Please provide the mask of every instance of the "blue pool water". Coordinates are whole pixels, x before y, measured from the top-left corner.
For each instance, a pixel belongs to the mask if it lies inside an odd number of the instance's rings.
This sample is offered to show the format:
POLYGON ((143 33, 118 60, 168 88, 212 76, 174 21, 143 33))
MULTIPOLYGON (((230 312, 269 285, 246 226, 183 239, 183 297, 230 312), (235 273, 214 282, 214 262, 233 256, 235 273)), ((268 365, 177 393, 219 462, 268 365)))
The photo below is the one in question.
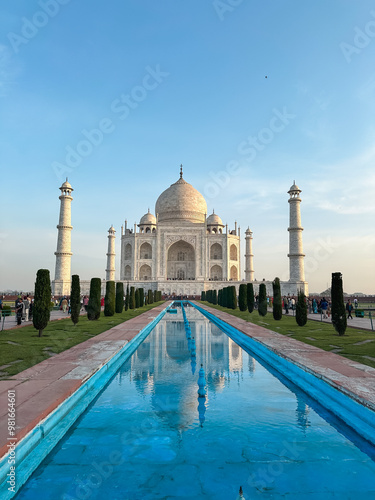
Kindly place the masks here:
POLYGON ((190 352, 181 309, 175 314, 166 315, 85 412, 55 449, 42 463, 16 497, 20 500, 29 499, 103 499, 120 500, 195 499, 236 500, 240 484, 247 499, 375 499, 375 449, 291 383, 240 348, 220 330, 195 309, 187 306, 186 313, 196 345, 196 365, 190 352), (206 372, 207 398, 198 398, 198 372, 202 363, 206 372))

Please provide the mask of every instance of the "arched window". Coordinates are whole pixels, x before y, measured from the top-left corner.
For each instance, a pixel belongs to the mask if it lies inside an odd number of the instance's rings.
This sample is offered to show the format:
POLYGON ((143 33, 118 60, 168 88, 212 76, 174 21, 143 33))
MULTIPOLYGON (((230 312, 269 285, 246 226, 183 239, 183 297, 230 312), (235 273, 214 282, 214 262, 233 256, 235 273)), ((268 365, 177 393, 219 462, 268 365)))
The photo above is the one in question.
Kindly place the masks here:
POLYGON ((132 256, 132 246, 128 243, 125 248, 125 258, 126 260, 130 260, 132 256))
POLYGON ((236 266, 232 266, 230 269, 230 279, 234 281, 237 281, 238 279, 238 273, 237 268, 236 266))
POLYGON ((184 252, 180 251, 181 252, 178 252, 177 256, 177 260, 179 261, 183 261, 185 260, 185 256, 184 252))
POLYGON ((210 279, 216 281, 221 281, 222 279, 222 270, 221 266, 217 265, 213 265, 210 271, 210 279))
POLYGON ((150 280, 151 278, 151 268, 149 265, 145 264, 141 266, 139 270, 139 279, 142 280, 150 280))
POLYGON ((140 247, 140 259, 152 259, 152 246, 149 244, 151 243, 144 242, 140 247))
POLYGON ((125 268, 125 272, 124 276, 125 280, 126 280, 131 278, 131 267, 128 265, 126 265, 125 268))
POLYGON ((185 274, 184 270, 178 270, 177 273, 177 279, 182 280, 186 279, 185 278, 185 274))
POLYGON ((230 260, 237 261, 238 259, 238 254, 236 245, 232 244, 230 247, 230 260))
POLYGON ((216 243, 215 243, 211 246, 210 251, 210 259, 217 260, 223 259, 222 258, 222 247, 220 244, 216 243))

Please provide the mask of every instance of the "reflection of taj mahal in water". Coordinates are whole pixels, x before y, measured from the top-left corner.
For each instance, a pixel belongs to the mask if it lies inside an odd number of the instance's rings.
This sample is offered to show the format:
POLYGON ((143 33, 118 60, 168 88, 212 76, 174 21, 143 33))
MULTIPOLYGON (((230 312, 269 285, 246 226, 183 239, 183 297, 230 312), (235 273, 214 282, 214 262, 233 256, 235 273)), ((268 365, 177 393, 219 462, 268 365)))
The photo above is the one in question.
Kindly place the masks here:
MULTIPOLYGON (((203 196, 190 184, 183 179, 182 165, 179 179, 161 194, 156 201, 154 215, 148 211, 133 228, 128 228, 127 221, 121 228, 121 257, 119 275, 120 281, 147 290, 159 290, 166 295, 200 295, 203 290, 224 288, 230 282, 238 288, 243 278, 248 282, 254 282, 256 293, 258 288, 254 276, 252 242, 253 234, 249 228, 245 231, 245 263, 244 276, 241 270, 241 232, 236 222, 233 229, 229 229, 215 212, 207 216, 207 205, 203 196)), ((289 263, 290 279, 281 283, 282 293, 296 294, 299 289, 304 289, 307 294, 307 283, 304 276, 304 258, 302 242, 302 231, 300 211, 300 188, 294 183, 288 192, 290 196, 289 201, 290 222, 289 227, 289 263)), ((71 215, 72 187, 67 180, 61 187, 61 204, 56 257, 56 270, 53 285, 53 294, 60 295, 70 293, 71 243, 71 215)), ((106 276, 106 280, 115 280, 115 230, 112 225, 109 230, 106 276)), ((89 282, 81 281, 81 291, 88 294, 89 282)), ((272 293, 272 281, 266 282, 267 293, 272 293)))
MULTIPOLYGON (((132 383, 137 393, 150 399, 154 413, 152 417, 168 422, 169 427, 180 429, 181 422, 193 421, 197 418, 203 423, 210 413, 210 397, 220 394, 228 394, 229 386, 241 384, 245 377, 256 377, 256 371, 259 365, 252 356, 243 350, 222 331, 193 307, 187 307, 191 334, 196 340, 196 356, 192 357, 181 312, 181 307, 177 307, 178 314, 166 314, 163 319, 137 349, 129 361, 128 371, 132 383), (204 365, 208 391, 208 399, 197 397, 197 383, 200 364, 204 365), (173 387, 166 383, 169 373, 174 373, 177 365, 180 376, 173 378, 173 387), (180 384, 184 384, 184 390, 189 395, 186 400, 176 396, 181 392, 180 384)), ((300 427, 304 429, 309 426, 308 418, 309 408, 299 399, 297 391, 296 396, 296 419, 300 427)), ((234 396, 237 391, 232 387, 234 396)), ((291 382, 286 381, 289 387, 291 382)))

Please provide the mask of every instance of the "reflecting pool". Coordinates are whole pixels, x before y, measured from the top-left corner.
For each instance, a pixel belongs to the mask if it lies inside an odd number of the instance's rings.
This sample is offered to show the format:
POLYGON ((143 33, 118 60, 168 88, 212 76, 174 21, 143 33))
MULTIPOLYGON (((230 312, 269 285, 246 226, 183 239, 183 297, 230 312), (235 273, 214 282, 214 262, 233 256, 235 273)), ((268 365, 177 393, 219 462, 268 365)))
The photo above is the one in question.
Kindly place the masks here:
POLYGON ((196 356, 192 356, 192 341, 188 338, 180 306, 176 314, 166 314, 146 339, 79 419, 70 431, 34 473, 16 498, 21 499, 106 499, 117 500, 195 499, 236 500, 240 484, 247 500, 255 498, 280 499, 375 499, 375 449, 287 380, 243 350, 193 307, 186 307, 185 311, 196 346, 196 356), (202 364, 205 371, 207 398, 198 398, 198 372, 202 364))

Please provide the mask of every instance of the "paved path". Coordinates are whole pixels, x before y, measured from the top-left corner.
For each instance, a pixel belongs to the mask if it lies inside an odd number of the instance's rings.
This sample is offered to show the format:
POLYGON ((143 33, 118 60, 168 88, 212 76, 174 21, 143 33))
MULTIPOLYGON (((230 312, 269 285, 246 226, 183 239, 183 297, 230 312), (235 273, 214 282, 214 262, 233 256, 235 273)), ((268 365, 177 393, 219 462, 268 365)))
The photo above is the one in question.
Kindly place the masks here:
POLYGON ((60 404, 78 389, 82 384, 115 355, 171 302, 168 302, 154 308, 113 328, 77 345, 3 381, 0 381, 0 458, 7 453, 6 445, 8 436, 7 423, 7 391, 14 388, 16 395, 16 437, 18 442, 60 404))
MULTIPOLYGON (((371 322, 368 317, 362 318, 357 318, 353 315, 353 319, 348 319, 347 322, 348 327, 350 327, 368 330, 372 330, 371 322)), ((318 314, 308 314, 308 319, 316 321, 320 321, 331 324, 331 317, 324 319, 320 313, 318 314)), ((375 332, 375 314, 372 320, 374 334, 375 332)), ((293 311, 289 310, 288 316, 293 316, 293 311)), ((268 312, 272 313, 272 308, 268 308, 268 312)), ((283 315, 285 315, 285 311, 283 309, 283 315)), ((294 313, 295 316, 295 310, 294 313)))
MULTIPOLYGON (((8 316, 4 318, 1 318, 1 322, 0 329, 0 331, 3 325, 3 319, 5 319, 4 326, 4 330, 7 330, 16 328, 20 328, 23 326, 32 325, 32 321, 22 321, 21 325, 17 325, 15 316, 8 316)), ((70 314, 69 316, 68 313, 63 313, 63 311, 59 310, 52 310, 50 315, 50 319, 51 321, 56 320, 58 320, 66 318, 70 318, 70 314)), ((85 311, 81 311, 80 315, 84 315, 87 314, 85 311)), ((102 310, 104 309, 103 307, 102 310)))

